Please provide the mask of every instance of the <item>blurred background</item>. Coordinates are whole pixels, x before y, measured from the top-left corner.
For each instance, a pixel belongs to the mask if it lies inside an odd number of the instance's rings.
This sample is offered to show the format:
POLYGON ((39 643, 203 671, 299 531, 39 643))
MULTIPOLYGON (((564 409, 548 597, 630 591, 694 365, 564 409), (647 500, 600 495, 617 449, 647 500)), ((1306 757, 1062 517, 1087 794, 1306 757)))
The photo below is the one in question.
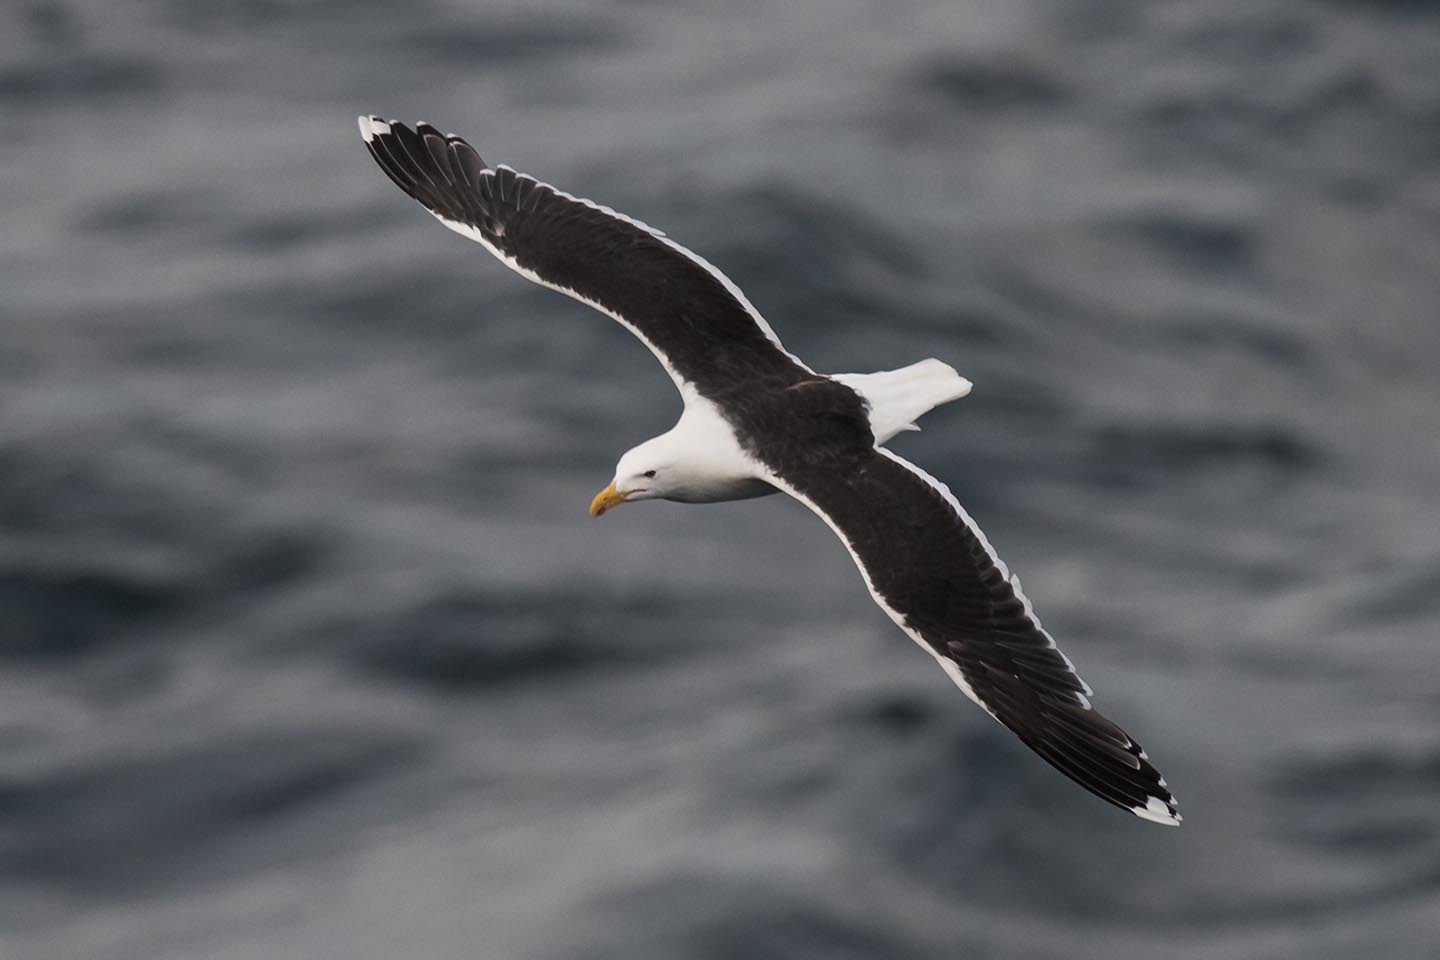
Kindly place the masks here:
POLYGON ((1440 17, 1432 4, 1352 0, 700 2, 19 0, 0 12, 0 283, 0 956, 22 960, 806 958, 1432 958, 1440 927, 1440 428, 1440 17), (893 445, 949 483, 1009 563, 1109 714, 1137 735, 1175 789, 1187 821, 1171 831, 1127 817, 1075 788, 979 711, 875 607, 831 531, 786 498, 702 507, 647 503, 591 522, 585 508, 623 451, 673 423, 679 399, 650 355, 610 321, 521 279, 433 221, 375 168, 354 128, 360 112, 436 122, 501 161, 659 226, 727 271, 799 355, 820 371, 880 370, 936 355, 975 381, 975 391, 893 445))

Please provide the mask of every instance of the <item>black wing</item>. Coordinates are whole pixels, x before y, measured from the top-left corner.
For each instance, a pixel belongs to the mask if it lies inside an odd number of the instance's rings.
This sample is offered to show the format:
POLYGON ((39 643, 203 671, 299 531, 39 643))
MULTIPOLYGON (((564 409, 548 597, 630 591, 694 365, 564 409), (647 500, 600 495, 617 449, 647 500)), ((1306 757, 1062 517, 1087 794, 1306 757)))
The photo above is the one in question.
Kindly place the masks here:
POLYGON ((830 466, 773 463, 770 481, 809 506, 832 527, 848 547, 878 604, 946 669, 958 687, 1054 767, 1096 795, 1145 819, 1173 825, 1181 819, 1167 785, 1134 739, 1091 707, 1088 687, 1041 626, 1019 586, 978 528, 941 483, 884 448, 855 455, 843 470, 830 466))
POLYGON ((402 123, 361 116, 359 129, 373 157, 389 177, 448 227, 481 243, 508 266, 535 282, 559 290, 612 316, 636 334, 655 353, 682 391, 689 385, 710 396, 740 381, 758 377, 787 384, 811 373, 783 348, 768 325, 732 282, 702 258, 642 223, 502 166, 490 167, 467 142, 421 122, 414 131, 402 123))

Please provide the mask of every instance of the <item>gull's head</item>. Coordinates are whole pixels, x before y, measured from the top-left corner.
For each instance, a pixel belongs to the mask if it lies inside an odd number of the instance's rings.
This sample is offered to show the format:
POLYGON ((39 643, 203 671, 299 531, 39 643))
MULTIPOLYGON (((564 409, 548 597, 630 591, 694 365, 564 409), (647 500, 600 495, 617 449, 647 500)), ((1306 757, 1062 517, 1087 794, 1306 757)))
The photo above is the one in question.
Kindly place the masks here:
POLYGON ((665 498, 669 494, 673 471, 666 452, 656 438, 629 451, 618 462, 613 481, 595 496, 590 506, 590 516, 598 517, 622 503, 650 499, 665 498))

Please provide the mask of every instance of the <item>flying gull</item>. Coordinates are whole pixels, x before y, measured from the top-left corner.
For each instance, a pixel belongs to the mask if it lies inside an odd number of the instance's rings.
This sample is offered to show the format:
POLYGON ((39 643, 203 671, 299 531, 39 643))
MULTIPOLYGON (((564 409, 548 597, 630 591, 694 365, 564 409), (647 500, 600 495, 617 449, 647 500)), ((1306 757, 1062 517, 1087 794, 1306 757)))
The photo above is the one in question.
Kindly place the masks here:
POLYGON ((1089 688, 1040 623, 1020 585, 946 486, 882 445, 924 413, 968 394, 971 384, 939 360, 928 359, 897 370, 865 374, 819 375, 790 353, 737 286, 703 258, 639 221, 500 165, 489 166, 466 141, 421 122, 413 128, 367 115, 358 124, 373 158, 393 181, 450 229, 475 241, 521 276, 587 304, 621 323, 651 350, 679 389, 685 408, 674 428, 624 453, 611 482, 591 502, 594 517, 630 500, 665 499, 689 503, 725 501, 783 491, 825 520, 846 546, 878 606, 944 669, 960 690, 1054 767, 1097 796, 1146 820, 1174 826, 1181 821, 1173 795, 1138 743, 1092 707, 1089 688))

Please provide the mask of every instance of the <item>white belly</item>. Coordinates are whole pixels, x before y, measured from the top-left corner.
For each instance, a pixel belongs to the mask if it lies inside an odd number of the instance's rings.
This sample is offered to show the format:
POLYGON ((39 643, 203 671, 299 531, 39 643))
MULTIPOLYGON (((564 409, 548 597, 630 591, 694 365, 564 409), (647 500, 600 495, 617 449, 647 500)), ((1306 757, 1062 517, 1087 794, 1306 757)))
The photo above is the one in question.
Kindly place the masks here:
POLYGON ((703 489, 697 488, 680 491, 666 498, 676 502, 691 503, 701 503, 722 502, 755 498, 781 492, 766 481, 746 477, 720 480, 712 484, 707 483, 703 489))

